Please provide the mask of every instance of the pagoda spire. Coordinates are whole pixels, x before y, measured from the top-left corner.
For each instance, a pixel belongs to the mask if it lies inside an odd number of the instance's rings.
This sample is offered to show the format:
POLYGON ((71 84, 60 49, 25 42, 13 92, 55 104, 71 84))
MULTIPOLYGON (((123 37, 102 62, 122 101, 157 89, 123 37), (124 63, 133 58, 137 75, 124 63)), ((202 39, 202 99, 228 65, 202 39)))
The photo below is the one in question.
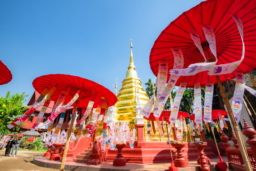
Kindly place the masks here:
POLYGON ((133 54, 132 50, 133 46, 132 43, 132 39, 130 39, 130 61, 128 69, 134 69, 135 70, 134 62, 133 58, 133 54))
POLYGON ((129 63, 128 70, 126 73, 126 78, 130 77, 137 78, 137 74, 136 69, 134 63, 133 54, 132 50, 133 46, 132 43, 132 39, 130 39, 130 59, 129 63))

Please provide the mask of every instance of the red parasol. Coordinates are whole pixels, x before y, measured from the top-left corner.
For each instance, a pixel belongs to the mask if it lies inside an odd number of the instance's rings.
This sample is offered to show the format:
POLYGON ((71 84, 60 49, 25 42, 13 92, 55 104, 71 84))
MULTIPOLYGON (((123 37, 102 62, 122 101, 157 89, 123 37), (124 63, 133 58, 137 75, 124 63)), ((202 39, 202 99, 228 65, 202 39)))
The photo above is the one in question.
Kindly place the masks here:
MULTIPOLYGON (((200 3, 200 4, 185 12, 172 22, 164 29, 155 42, 151 50, 150 57, 150 65, 153 72, 156 76, 158 72, 159 61, 168 61, 168 68, 173 70, 174 60, 172 49, 178 49, 182 51, 184 58, 184 68, 187 68, 190 64, 201 63, 205 61, 210 62, 216 61, 214 56, 209 47, 209 44, 203 32, 202 25, 210 26, 216 37, 216 56, 218 60, 217 65, 224 64, 229 64, 232 62, 237 62, 243 59, 239 66, 232 73, 215 76, 209 76, 207 71, 191 76, 181 76, 175 85, 180 85, 181 82, 186 82, 188 87, 194 87, 195 84, 199 83, 204 87, 208 81, 214 82, 214 84, 218 83, 234 129, 245 165, 245 170, 252 170, 243 140, 230 105, 221 82, 223 82, 234 78, 237 72, 247 73, 255 69, 256 63, 255 52, 256 54, 256 16, 255 18, 256 1, 252 0, 208 0, 200 3), (196 31, 201 40, 202 52, 205 56, 205 58, 195 45, 190 36, 191 31, 196 31), (236 24, 231 15, 237 16, 236 20, 241 20, 243 24, 236 24), (242 58, 243 43, 242 43, 241 38, 243 38, 245 46, 245 56, 242 58), (241 32, 238 31, 239 27, 241 32)), ((191 68, 190 72, 197 68, 191 68)), ((214 49, 215 47, 210 47, 214 49)))
MULTIPOLYGON (((203 49, 207 59, 207 61, 214 61, 213 56, 209 49, 209 46, 202 30, 202 25, 208 25, 213 29, 216 36, 217 53, 218 61, 217 65, 228 63, 240 60, 242 47, 240 36, 235 23, 230 14, 238 16, 242 20, 244 28, 245 56, 244 60, 240 65, 232 74, 220 75, 220 79, 222 82, 234 78, 237 70, 246 73, 256 68, 256 57, 255 59, 256 50, 255 46, 256 42, 256 19, 255 15, 256 1, 248 0, 207 0, 180 15, 178 18, 173 21, 164 29, 156 40, 151 50, 150 57, 150 63, 151 69, 156 76, 158 72, 159 61, 164 60, 168 60, 168 65, 169 69, 173 69, 173 54, 171 48, 182 50, 184 57, 184 68, 187 68, 191 64, 205 61, 203 57, 193 42, 189 33, 192 31, 196 31, 199 35, 201 39, 203 49)), ((207 71, 196 74, 193 77, 189 76, 183 76, 178 80, 177 85, 180 85, 180 82, 186 82, 188 87, 193 87, 197 82, 204 86, 208 80, 216 84, 217 80, 215 76, 209 76, 207 71)))
MULTIPOLYGON (((47 88, 51 89, 55 87, 56 89, 52 95, 50 100, 56 101, 63 91, 68 93, 65 98, 65 103, 70 101, 76 93, 79 93, 79 98, 77 101, 76 105, 77 106, 73 108, 73 112, 75 115, 76 111, 76 107, 83 107, 87 107, 89 100, 93 100, 90 98, 93 98, 95 108, 99 103, 102 100, 107 103, 107 106, 111 106, 115 104, 117 100, 117 99, 116 95, 106 88, 92 81, 76 76, 67 75, 61 74, 52 74, 50 75, 46 75, 36 78, 32 83, 34 87, 39 93, 43 92, 45 88, 47 88), (80 90, 79 92, 77 91, 80 90)), ((72 132, 72 128, 74 125, 75 117, 72 117, 71 123, 68 130, 67 135, 67 139, 63 154, 62 161, 60 168, 60 170, 64 170, 67 152, 69 145, 70 137, 72 132)), ((50 121, 49 119, 45 122, 50 121)))
POLYGON ((4 63, 0 60, 0 85, 6 84, 12 80, 12 75, 10 71, 4 63))
MULTIPOLYGON (((99 84, 87 79, 76 76, 61 74, 49 74, 51 75, 47 75, 41 76, 35 79, 32 83, 34 87, 40 94, 46 87, 51 88, 55 86, 56 86, 56 88, 55 92, 51 95, 51 100, 56 101, 62 91, 67 91, 68 88, 70 88, 69 94, 67 95, 66 102, 70 101, 71 99, 78 89, 80 89, 79 96, 79 102, 76 107, 86 107, 89 101, 91 96, 95 95, 95 100, 93 101, 97 102, 101 100, 99 99, 105 99, 106 102, 107 100, 107 106, 111 106, 115 104, 117 100, 116 96, 111 91, 99 84)), ((96 107, 97 103, 95 103, 96 107)))
POLYGON ((227 111, 223 110, 212 110, 212 119, 214 120, 219 119, 219 115, 223 117, 224 116, 226 116, 228 114, 227 111))
MULTIPOLYGON (((225 110, 221 110, 217 109, 218 110, 212 110, 212 120, 214 120, 219 119, 219 115, 224 116, 226 116, 228 114, 225 110)), ((191 114, 193 115, 190 115, 189 119, 190 117, 190 120, 194 120, 195 118, 195 114, 191 114)))
POLYGON ((20 137, 24 137, 23 136, 22 134, 16 134, 16 136, 20 137))
MULTIPOLYGON (((159 118, 160 122, 161 121, 165 120, 163 121, 169 121, 169 116, 170 118, 171 111, 168 111, 166 110, 162 112, 159 118)), ((178 116, 178 118, 182 117, 183 118, 189 117, 189 114, 185 112, 181 111, 179 111, 178 116)), ((152 112, 148 118, 144 117, 144 119, 151 120, 156 120, 156 119, 153 114, 152 112)))
POLYGON ((6 136, 15 136, 13 134, 9 134, 6 136))

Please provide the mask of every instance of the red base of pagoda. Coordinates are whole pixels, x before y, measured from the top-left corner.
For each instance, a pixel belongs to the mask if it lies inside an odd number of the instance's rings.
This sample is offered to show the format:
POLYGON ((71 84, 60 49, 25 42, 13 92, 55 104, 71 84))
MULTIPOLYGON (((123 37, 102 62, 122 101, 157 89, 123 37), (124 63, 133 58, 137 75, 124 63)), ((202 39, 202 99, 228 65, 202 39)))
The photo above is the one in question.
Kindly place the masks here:
POLYGON ((126 166, 126 162, 122 155, 122 149, 127 145, 123 144, 117 144, 116 147, 118 151, 117 153, 118 153, 115 160, 113 162, 113 166, 126 166))
MULTIPOLYGON (((149 142, 139 143, 135 142, 135 146, 133 150, 127 144, 122 150, 122 155, 123 157, 126 161, 126 163, 149 164, 156 163, 166 163, 170 162, 170 154, 169 145, 165 142, 149 142)), ((193 147, 188 147, 188 145, 186 142, 184 149, 183 147, 184 158, 187 159, 194 160, 198 158, 198 152, 197 148, 193 147)), ((107 156, 106 157, 106 161, 109 162, 113 161, 116 157, 116 151, 112 150, 108 150, 107 156)), ((216 156, 212 151, 210 147, 205 147, 204 151, 209 158, 216 158, 216 156)), ((174 153, 173 152, 173 156, 174 160, 176 158, 176 154, 174 153)), ((176 151, 176 149, 172 147, 172 151, 176 151)))

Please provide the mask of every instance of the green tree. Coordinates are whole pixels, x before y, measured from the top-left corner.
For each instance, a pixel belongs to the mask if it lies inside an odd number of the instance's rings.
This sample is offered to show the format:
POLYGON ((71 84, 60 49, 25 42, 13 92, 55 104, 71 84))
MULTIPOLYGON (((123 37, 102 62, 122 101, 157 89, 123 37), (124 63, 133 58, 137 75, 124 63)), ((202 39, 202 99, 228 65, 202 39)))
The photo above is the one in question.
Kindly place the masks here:
POLYGON ((10 131, 7 127, 7 125, 11 123, 14 119, 15 116, 20 115, 26 110, 27 110, 27 107, 23 107, 23 104, 26 100, 27 95, 24 93, 11 95, 11 94, 8 90, 5 97, 0 97, 0 136, 11 133, 12 132, 16 132, 19 130, 19 126, 13 127, 10 131))
POLYGON ((146 87, 146 92, 149 97, 150 98, 151 98, 154 92, 154 88, 155 84, 153 83, 151 79, 149 79, 147 83, 144 84, 148 87, 146 87))
POLYGON ((180 104, 180 108, 179 110, 184 112, 191 113, 189 114, 193 113, 193 109, 194 93, 194 89, 192 88, 186 88, 186 90, 185 90, 180 104))
MULTIPOLYGON (((182 111, 192 114, 193 112, 194 95, 194 89, 192 88, 186 88, 186 90, 184 92, 183 97, 180 104, 180 111, 182 111)), ((202 107, 204 104, 205 89, 203 86, 201 89, 201 95, 202 107)))
MULTIPOLYGON (((149 97, 150 99, 154 93, 154 88, 156 84, 151 81, 153 80, 149 79, 147 83, 144 84, 148 87, 146 87, 146 92, 149 97)), ((170 106, 170 101, 169 97, 166 103, 165 104, 164 110, 165 108, 165 110, 169 110, 171 105, 170 106)), ((155 93, 156 95, 157 93, 157 89, 155 93)))

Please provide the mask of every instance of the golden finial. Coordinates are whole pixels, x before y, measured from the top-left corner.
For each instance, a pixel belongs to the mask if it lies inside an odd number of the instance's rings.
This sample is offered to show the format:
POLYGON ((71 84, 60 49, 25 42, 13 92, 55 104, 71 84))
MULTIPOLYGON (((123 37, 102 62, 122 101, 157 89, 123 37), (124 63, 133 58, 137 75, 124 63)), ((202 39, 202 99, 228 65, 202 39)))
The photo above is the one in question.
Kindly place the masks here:
POLYGON ((133 48, 132 41, 132 39, 130 39, 130 48, 133 48))
POLYGON ((136 73, 134 62, 132 49, 133 47, 132 43, 132 39, 130 39, 130 59, 127 74, 126 72, 126 77, 130 77, 137 78, 137 71, 136 73))
POLYGON ((134 69, 135 70, 134 62, 133 58, 132 47, 133 47, 132 43, 132 39, 130 39, 130 49, 131 47, 130 52, 130 61, 128 69, 134 69))

